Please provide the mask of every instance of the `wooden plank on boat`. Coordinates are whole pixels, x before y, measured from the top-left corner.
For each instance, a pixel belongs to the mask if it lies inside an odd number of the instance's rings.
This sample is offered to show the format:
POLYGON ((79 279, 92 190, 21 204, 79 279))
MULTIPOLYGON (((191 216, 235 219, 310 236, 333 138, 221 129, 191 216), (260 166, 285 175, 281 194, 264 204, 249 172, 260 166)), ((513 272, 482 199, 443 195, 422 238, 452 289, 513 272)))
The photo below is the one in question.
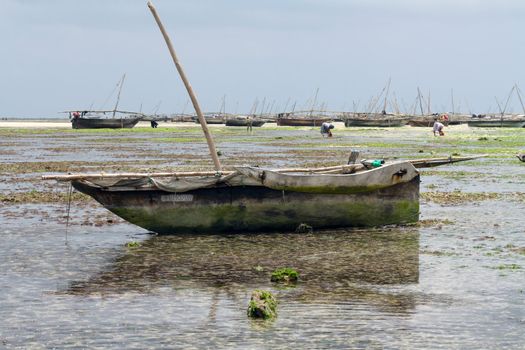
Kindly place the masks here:
MULTIPOLYGON (((54 175, 43 175, 41 179, 46 180, 68 181, 85 179, 122 178, 163 177, 188 177, 211 176, 227 176, 232 174, 236 171, 223 171, 219 172, 213 171, 196 171, 194 172, 168 172, 146 173, 91 173, 68 174, 54 175)), ((280 173, 292 173, 333 174, 347 174, 356 172, 366 169, 362 164, 352 164, 348 165, 340 165, 327 167, 311 168, 296 168, 266 169, 273 172, 280 173)), ((488 155, 477 155, 479 156, 436 158, 408 160, 415 168, 421 168, 437 166, 486 157, 488 155)), ((260 169, 256 167, 251 167, 254 169, 260 169)))
POLYGON ((488 155, 476 155, 478 156, 460 157, 435 158, 410 160, 410 161, 416 168, 420 168, 433 167, 448 164, 471 160, 485 157, 488 155))

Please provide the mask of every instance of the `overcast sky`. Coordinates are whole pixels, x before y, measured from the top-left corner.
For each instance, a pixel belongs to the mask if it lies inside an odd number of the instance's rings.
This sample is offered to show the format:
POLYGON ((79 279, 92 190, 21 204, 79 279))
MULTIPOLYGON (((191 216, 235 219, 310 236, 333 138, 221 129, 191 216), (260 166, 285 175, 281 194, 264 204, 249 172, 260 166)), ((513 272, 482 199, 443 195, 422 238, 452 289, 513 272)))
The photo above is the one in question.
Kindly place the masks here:
MULTIPOLYGON (((515 82, 525 91, 525 38, 524 34, 525 1, 521 0, 233 0, 154 0, 155 5, 170 35, 176 50, 204 110, 219 110, 225 95, 226 112, 249 112, 257 99, 261 108, 263 99, 276 110, 296 104, 296 109, 310 108, 318 88, 317 107, 333 110, 350 110, 355 105, 363 111, 372 97, 378 95, 391 77, 390 96, 395 96, 401 109, 409 109, 414 104, 419 86, 426 99, 430 91, 432 112, 452 111, 452 88, 456 109, 468 113, 496 112, 496 98, 504 103, 515 82)), ((112 109, 116 99, 115 86, 125 72, 126 76, 119 107, 124 110, 166 113, 189 112, 188 98, 145 0, 0 0, 0 116, 38 117, 42 116, 57 117, 59 111, 74 109, 112 109)), ((515 112, 523 112, 519 100, 513 95, 509 108, 515 112)))

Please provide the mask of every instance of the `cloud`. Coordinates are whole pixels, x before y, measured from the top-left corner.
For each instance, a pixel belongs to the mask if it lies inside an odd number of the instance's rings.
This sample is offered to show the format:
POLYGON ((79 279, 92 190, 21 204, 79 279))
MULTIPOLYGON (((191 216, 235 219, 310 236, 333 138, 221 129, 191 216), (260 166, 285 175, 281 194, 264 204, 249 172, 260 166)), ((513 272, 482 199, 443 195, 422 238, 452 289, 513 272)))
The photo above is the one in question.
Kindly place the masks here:
MULTIPOLYGON (((178 54, 205 109, 216 109, 225 93, 231 106, 239 102, 239 110, 248 111, 256 98, 274 100, 283 105, 289 97, 303 105, 319 87, 319 98, 334 108, 351 105, 353 101, 365 101, 381 90, 388 78, 392 76, 392 89, 401 100, 412 101, 418 85, 425 91, 431 90, 436 106, 449 105, 451 88, 479 112, 494 105, 494 95, 503 96, 515 81, 525 81, 521 67, 525 54, 525 40, 520 34, 525 2, 508 0, 498 1, 469 0, 465 1, 415 1, 271 0, 263 1, 229 0, 206 0, 184 1, 156 0, 155 4, 175 44, 178 54)), ((78 105, 88 106, 94 101, 103 101, 117 80, 126 71, 127 78, 121 104, 132 109, 142 105, 146 111, 162 100, 161 111, 171 113, 182 109, 187 99, 160 34, 143 0, 88 1, 72 0, 26 1, 4 0, 0 17, 0 38, 4 50, 0 96, 3 113, 20 115, 49 114, 78 105)))

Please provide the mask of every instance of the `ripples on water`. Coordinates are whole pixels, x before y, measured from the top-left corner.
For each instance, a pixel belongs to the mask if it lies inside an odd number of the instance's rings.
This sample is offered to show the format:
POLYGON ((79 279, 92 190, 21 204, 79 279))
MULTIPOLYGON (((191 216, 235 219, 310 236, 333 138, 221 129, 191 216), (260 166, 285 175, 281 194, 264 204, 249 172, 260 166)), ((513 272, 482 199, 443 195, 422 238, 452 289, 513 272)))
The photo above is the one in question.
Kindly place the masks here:
MULTIPOLYGON (((386 229, 319 232, 312 234, 265 234, 257 235, 161 237, 148 235, 128 224, 99 227, 72 226, 66 246, 63 225, 36 223, 10 230, 8 225, 2 229, 4 254, 0 257, 2 272, 0 276, 0 347, 100 347, 151 348, 155 347, 314 348, 473 348, 522 348, 524 337, 523 271, 499 270, 493 267, 512 261, 524 261, 523 256, 507 253, 502 256, 487 256, 486 252, 505 244, 503 234, 519 235, 523 232, 503 232, 488 240, 482 231, 479 242, 443 227, 419 228, 415 227, 386 229), (278 317, 274 322, 251 321, 245 315, 251 291, 258 288, 273 290, 279 300, 278 317), (300 273, 300 281, 296 287, 288 288, 272 284, 269 277, 272 270, 284 266, 295 267, 300 273), (126 248, 124 242, 141 240, 139 248, 126 248)), ((468 217, 458 218, 457 229, 473 224, 468 217)), ((502 231, 512 226, 513 217, 497 228, 502 231)), ((431 212, 447 210, 436 206, 431 212)), ((486 222, 478 222, 481 231, 486 222)))
MULTIPOLYGON (((368 230, 316 232, 308 235, 290 234, 263 235, 155 237, 129 224, 108 225, 104 215, 110 215, 99 206, 72 208, 72 221, 66 246, 64 225, 55 222, 63 219, 64 205, 0 204, 0 348, 112 348, 123 349, 172 348, 237 348, 242 349, 315 348, 409 349, 525 349, 525 307, 525 202, 507 199, 440 205, 422 201, 420 218, 434 223, 424 226, 368 230), (246 310, 251 292, 260 287, 274 292, 280 302, 277 319, 272 322, 251 321, 246 317, 246 310), (294 289, 271 284, 270 273, 275 267, 296 267, 301 279, 294 289), (130 249, 124 245, 131 240, 141 241, 142 247, 130 249)), ((116 161, 114 154, 124 155, 141 167, 144 159, 157 159, 160 152, 171 153, 165 164, 175 165, 186 160, 179 155, 207 155, 204 145, 191 143, 159 148, 147 132, 142 143, 114 143, 114 136, 128 137, 128 133, 101 135, 64 134, 57 132, 33 136, 16 135, 4 149, 4 163, 23 161, 116 161)), ((523 192, 523 164, 502 158, 480 161, 478 165, 447 166, 422 177, 422 189, 433 184, 433 190, 476 192, 523 192), (462 170, 470 171, 477 176, 453 176, 462 170)), ((311 130, 298 130, 289 144, 273 145, 292 132, 278 129, 264 134, 273 142, 263 142, 251 153, 234 141, 220 147, 232 159, 246 159, 265 154, 259 161, 271 160, 276 167, 281 160, 325 159, 335 148, 324 145, 322 151, 289 155, 299 143, 311 142, 311 130)), ((428 131, 404 128, 399 131, 348 131, 352 144, 395 141, 404 138, 420 140, 418 149, 428 147, 428 131)), ((68 187, 33 180, 41 174, 0 174, 0 189, 66 191, 68 187)), ((387 149, 390 156, 406 157, 410 150, 405 147, 387 149)), ((381 155, 386 150, 370 148, 368 154, 381 155)))

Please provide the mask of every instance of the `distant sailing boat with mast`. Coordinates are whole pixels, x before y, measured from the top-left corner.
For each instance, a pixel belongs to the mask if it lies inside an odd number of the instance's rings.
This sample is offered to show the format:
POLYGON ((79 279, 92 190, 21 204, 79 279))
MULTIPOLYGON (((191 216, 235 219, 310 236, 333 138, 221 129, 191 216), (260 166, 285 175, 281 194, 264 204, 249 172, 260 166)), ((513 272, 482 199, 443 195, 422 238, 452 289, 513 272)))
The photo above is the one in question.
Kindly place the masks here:
POLYGON ((407 121, 403 116, 387 113, 386 111, 388 103, 388 99, 391 82, 391 78, 389 78, 387 84, 376 98, 371 100, 369 107, 370 112, 359 112, 355 111, 352 113, 343 116, 346 127, 399 127, 405 125, 407 121), (384 101, 380 114, 376 109, 384 92, 385 92, 384 101))
POLYGON ((505 104, 503 109, 500 102, 495 96, 495 100, 500 112, 499 115, 472 115, 468 122, 468 127, 515 127, 520 128, 525 127, 525 115, 519 115, 507 114, 506 111, 513 92, 516 92, 525 114, 525 109, 519 88, 516 83, 512 88, 509 93, 505 104))
POLYGON ((123 128, 133 128, 139 121, 146 116, 140 113, 123 111, 117 110, 120 98, 120 96, 124 80, 126 75, 124 74, 118 84, 119 89, 115 106, 113 110, 94 110, 72 111, 68 111, 70 120, 71 120, 73 129, 83 129, 106 128, 116 129, 123 128))

